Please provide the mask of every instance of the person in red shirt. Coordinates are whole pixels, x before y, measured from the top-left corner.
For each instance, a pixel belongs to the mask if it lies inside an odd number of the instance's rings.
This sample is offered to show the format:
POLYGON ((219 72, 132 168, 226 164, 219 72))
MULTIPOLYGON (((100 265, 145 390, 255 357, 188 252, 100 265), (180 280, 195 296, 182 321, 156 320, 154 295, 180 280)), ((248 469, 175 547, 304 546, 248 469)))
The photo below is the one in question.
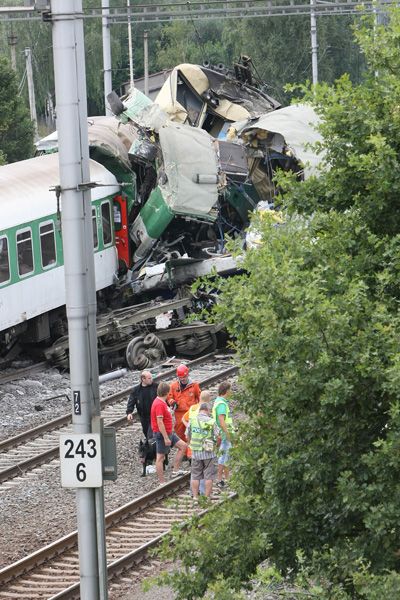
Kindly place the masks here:
POLYGON ((189 410, 191 406, 200 402, 200 396, 201 390, 198 382, 189 380, 189 369, 186 365, 182 364, 177 367, 177 380, 171 384, 169 394, 167 400, 169 405, 175 409, 175 431, 178 436, 183 439, 185 435, 185 424, 181 422, 184 415, 189 410))
POLYGON ((186 451, 187 445, 173 430, 173 422, 172 415, 166 401, 170 388, 169 384, 165 382, 161 382, 158 386, 157 391, 157 397, 155 398, 151 407, 151 427, 153 431, 156 442, 156 470, 160 484, 165 483, 163 466, 165 455, 169 452, 170 448, 176 446, 178 449, 175 459, 171 477, 175 477, 187 473, 179 469, 184 455, 186 451))

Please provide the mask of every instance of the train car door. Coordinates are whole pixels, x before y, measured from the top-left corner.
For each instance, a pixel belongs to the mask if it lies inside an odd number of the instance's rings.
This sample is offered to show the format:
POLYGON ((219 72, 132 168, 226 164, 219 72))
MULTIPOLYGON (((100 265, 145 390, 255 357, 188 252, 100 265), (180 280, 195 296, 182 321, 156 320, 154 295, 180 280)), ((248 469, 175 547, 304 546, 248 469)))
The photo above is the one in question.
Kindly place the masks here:
POLYGON ((129 239, 128 222, 127 199, 121 195, 116 195, 113 200, 114 220, 115 238, 120 268, 129 269, 130 265, 129 239))

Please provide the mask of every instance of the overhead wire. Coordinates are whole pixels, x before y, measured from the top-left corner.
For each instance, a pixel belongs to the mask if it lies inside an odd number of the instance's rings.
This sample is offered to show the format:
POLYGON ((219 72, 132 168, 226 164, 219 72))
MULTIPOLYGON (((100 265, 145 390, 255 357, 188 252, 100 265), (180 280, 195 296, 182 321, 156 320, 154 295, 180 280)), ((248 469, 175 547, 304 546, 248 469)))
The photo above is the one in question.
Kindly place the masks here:
POLYGON ((202 38, 201 37, 195 25, 194 20, 190 11, 191 11, 191 4, 190 0, 187 0, 186 4, 189 11, 190 18, 192 25, 197 37, 202 51, 203 57, 203 62, 205 61, 207 57, 206 56, 205 49, 202 38))
POLYGON ((23 74, 23 75, 19 84, 18 91, 17 95, 20 96, 23 90, 25 84, 27 73, 26 67, 23 74))

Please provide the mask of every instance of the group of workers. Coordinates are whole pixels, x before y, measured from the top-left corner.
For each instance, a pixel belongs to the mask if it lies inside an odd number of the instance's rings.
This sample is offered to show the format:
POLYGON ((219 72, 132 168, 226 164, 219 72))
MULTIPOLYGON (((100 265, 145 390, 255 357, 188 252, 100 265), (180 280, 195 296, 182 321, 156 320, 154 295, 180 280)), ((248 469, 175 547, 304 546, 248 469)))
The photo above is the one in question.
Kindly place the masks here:
POLYGON ((135 406, 141 421, 143 433, 147 440, 154 438, 156 445, 156 471, 160 484, 164 483, 164 459, 172 447, 177 447, 171 476, 175 477, 187 472, 181 470, 182 459, 186 456, 191 461, 191 490, 194 501, 197 501, 200 491, 207 497, 211 496, 214 480, 218 489, 223 489, 229 476, 229 469, 228 465, 233 427, 232 417, 229 405, 229 397, 231 393, 231 384, 227 381, 221 382, 218 389, 218 395, 212 404, 210 392, 200 390, 199 383, 190 379, 188 366, 181 364, 176 369, 177 379, 170 384, 163 382, 155 384, 150 372, 145 370, 141 374, 140 384, 134 387, 129 397, 127 408, 127 420, 132 421, 135 406))

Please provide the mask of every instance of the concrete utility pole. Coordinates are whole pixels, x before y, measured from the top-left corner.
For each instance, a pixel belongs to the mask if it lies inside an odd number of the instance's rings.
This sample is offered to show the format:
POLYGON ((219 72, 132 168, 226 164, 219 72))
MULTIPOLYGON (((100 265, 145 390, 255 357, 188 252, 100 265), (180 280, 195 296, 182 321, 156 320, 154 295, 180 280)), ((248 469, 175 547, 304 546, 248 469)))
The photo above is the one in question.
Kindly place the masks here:
POLYGON ((314 86, 318 83, 318 55, 317 32, 317 26, 316 15, 315 10, 316 0, 310 0, 310 15, 311 37, 312 63, 312 80, 314 86))
MULTIPOLYGON (((74 434, 93 434, 99 419, 100 411, 97 356, 96 321, 96 304, 91 201, 87 117, 87 100, 82 9, 82 0, 51 0, 51 11, 58 136, 62 214, 62 230, 70 356, 70 376, 73 399, 73 422, 74 434)), ((77 487, 76 491, 80 577, 80 596, 82 600, 106 600, 107 596, 104 533, 101 505, 103 500, 103 488, 77 487)))
POLYGON ((109 18, 110 11, 109 8, 110 5, 109 0, 102 0, 102 34, 103 56, 104 82, 104 90, 105 112, 106 116, 113 116, 107 100, 107 96, 112 92, 112 79, 111 56, 111 42, 109 18))
POLYGON ((34 125, 34 135, 36 141, 38 139, 37 118, 35 98, 35 94, 32 69, 31 50, 30 48, 25 48, 26 68, 28 89, 30 112, 31 119, 34 125))
POLYGON ((148 54, 148 33, 146 30, 144 33, 144 92, 147 97, 149 94, 149 75, 148 54))
POLYGON ((129 62, 129 67, 130 87, 132 88, 134 87, 133 64, 133 59, 132 36, 131 22, 130 9, 130 0, 127 0, 128 16, 128 40, 129 62))
POLYGON ((47 94, 46 103, 46 116, 47 126, 50 128, 54 128, 55 122, 55 113, 52 95, 48 90, 47 94))
POLYGON ((11 23, 10 32, 8 36, 8 43, 10 47, 11 59, 11 65, 13 70, 15 71, 17 70, 16 63, 16 53, 17 37, 14 33, 13 28, 11 23))

